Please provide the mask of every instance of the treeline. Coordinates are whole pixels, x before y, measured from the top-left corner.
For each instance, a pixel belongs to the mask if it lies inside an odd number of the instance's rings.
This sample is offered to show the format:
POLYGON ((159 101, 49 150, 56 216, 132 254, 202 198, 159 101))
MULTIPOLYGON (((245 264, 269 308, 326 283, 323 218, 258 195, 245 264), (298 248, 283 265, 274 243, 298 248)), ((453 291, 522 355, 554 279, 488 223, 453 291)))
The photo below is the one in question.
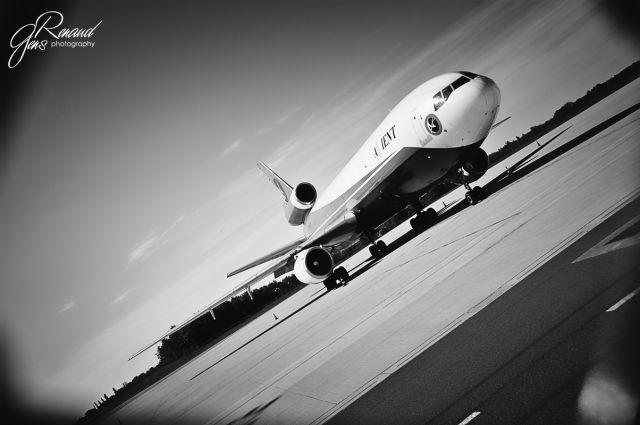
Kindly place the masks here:
POLYGON ((305 286, 290 274, 280 281, 273 281, 269 284, 252 290, 252 299, 247 293, 234 297, 218 306, 214 309, 215 321, 209 313, 202 316, 184 328, 162 341, 156 352, 161 367, 192 353, 220 337, 224 335, 238 325, 244 323, 255 316, 267 307, 271 307, 275 300, 282 300, 283 295, 291 295, 295 290, 305 286))
POLYGON ((640 61, 636 61, 626 68, 603 83, 599 83, 574 102, 567 102, 553 114, 553 116, 542 124, 531 127, 529 131, 517 137, 512 141, 507 142, 495 152, 489 155, 490 163, 493 164, 511 155, 542 137, 575 116, 592 106, 599 101, 640 77, 640 61))
POLYGON ((118 389, 112 388, 113 394, 109 396, 105 393, 83 417, 77 421, 78 425, 99 421, 102 414, 114 408, 169 374, 189 360, 199 354, 211 345, 234 331, 254 318, 261 312, 274 306, 292 295, 305 285, 290 274, 279 281, 275 280, 268 284, 252 290, 253 299, 247 294, 239 295, 221 304, 214 309, 215 321, 209 313, 203 315, 193 322, 179 331, 162 340, 156 352, 159 363, 133 378, 130 382, 126 382, 118 389))

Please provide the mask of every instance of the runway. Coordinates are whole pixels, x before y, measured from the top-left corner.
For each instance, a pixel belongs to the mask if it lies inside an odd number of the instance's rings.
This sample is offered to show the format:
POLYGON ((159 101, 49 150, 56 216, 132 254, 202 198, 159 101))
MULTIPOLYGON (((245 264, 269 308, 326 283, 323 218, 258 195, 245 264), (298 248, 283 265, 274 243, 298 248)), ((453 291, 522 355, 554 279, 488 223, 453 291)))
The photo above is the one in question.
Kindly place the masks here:
MULTIPOLYGON (((618 341, 625 339, 626 314, 637 309, 640 296, 631 295, 638 287, 639 222, 640 212, 640 137, 639 85, 636 81, 543 137, 541 150, 535 143, 495 166, 477 183, 491 189, 489 198, 475 206, 448 210, 440 223, 418 235, 405 223, 383 237, 393 252, 373 265, 365 249, 345 263, 354 277, 347 285, 327 294, 322 285, 307 287, 109 414, 106 423, 171 422, 211 424, 428 423, 542 423, 575 421, 580 397, 591 376, 616 358, 618 341), (529 159, 509 176, 501 176, 505 170, 529 154, 529 159), (629 297, 612 311, 606 310, 629 297)), ((462 189, 446 196, 446 204, 463 198, 462 189)))

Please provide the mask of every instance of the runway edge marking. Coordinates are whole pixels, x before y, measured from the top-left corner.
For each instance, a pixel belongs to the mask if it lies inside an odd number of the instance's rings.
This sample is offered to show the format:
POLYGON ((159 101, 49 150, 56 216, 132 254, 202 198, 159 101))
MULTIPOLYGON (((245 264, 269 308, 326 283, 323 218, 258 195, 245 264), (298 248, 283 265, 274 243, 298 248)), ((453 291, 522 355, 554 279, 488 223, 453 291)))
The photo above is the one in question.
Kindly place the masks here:
POLYGON ((640 292, 640 288, 638 288, 633 291, 621 299, 616 303, 606 310, 606 312, 612 312, 616 310, 632 298, 639 292, 640 292))
POLYGON ((472 413, 466 418, 461 422, 460 421, 459 425, 465 425, 472 421, 475 418, 480 415, 481 412, 479 411, 475 411, 472 413))
POLYGON ((640 221, 640 215, 638 215, 620 227, 603 239, 572 262, 572 264, 597 256, 606 254, 613 251, 629 247, 640 243, 640 234, 636 233, 636 234, 617 241, 612 241, 619 235, 640 221))

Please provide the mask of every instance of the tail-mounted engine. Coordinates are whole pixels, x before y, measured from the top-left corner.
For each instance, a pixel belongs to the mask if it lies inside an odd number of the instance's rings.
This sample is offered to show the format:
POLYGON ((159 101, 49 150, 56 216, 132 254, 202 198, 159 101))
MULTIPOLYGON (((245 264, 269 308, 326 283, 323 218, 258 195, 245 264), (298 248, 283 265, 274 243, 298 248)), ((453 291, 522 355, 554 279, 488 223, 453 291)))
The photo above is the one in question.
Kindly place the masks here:
POLYGON ((309 183, 304 182, 297 185, 290 194, 289 199, 284 202, 284 210, 285 216, 290 225, 298 225, 303 224, 315 202, 317 197, 317 192, 313 185, 309 183))
POLYGON ((325 249, 321 247, 313 247, 299 253, 296 257, 294 265, 294 273, 297 279, 306 284, 314 284, 322 282, 330 276, 333 271, 334 263, 331 254, 325 249))
POLYGON ((290 225, 299 225, 303 224, 307 216, 315 203, 317 196, 317 192, 312 184, 305 182, 299 184, 294 188, 277 174, 263 162, 258 162, 258 167, 268 178, 274 186, 283 196, 285 201, 283 206, 285 216, 290 225))
POLYGON ((478 148, 467 152, 461 158, 460 163, 453 176, 449 179, 458 184, 463 184, 472 182, 477 180, 485 174, 489 167, 489 158, 486 152, 482 148, 478 148))

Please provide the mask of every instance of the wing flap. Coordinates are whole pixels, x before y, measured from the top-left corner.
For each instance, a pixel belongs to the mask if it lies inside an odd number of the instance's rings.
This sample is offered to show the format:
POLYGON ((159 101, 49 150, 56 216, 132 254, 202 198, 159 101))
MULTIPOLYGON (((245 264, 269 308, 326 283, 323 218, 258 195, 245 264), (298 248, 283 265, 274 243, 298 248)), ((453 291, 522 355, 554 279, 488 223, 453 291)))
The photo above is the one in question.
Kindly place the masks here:
POLYGON ((261 257, 228 273, 227 272, 227 277, 230 277, 254 267, 258 265, 262 264, 280 257, 290 252, 305 242, 306 238, 302 237, 261 257))

